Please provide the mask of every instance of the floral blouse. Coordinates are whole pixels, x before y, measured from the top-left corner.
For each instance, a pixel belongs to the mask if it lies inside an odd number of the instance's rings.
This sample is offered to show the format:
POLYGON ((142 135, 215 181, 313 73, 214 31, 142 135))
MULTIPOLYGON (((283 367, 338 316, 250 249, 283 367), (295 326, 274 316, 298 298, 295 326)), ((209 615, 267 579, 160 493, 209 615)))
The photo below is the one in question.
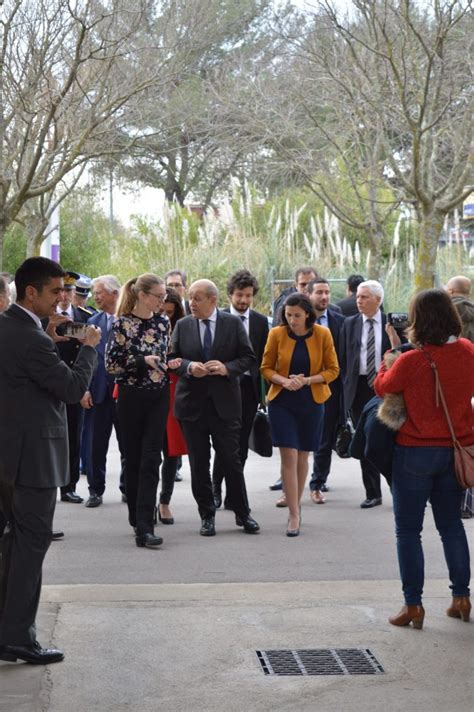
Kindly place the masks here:
POLYGON ((171 330, 169 318, 155 313, 151 318, 145 319, 132 315, 118 317, 114 322, 109 334, 105 355, 105 365, 107 372, 114 376, 117 384, 130 386, 150 390, 161 389, 169 383, 166 364, 171 330), (150 354, 158 357, 158 365, 162 366, 164 370, 151 368, 146 363, 144 358, 150 354))

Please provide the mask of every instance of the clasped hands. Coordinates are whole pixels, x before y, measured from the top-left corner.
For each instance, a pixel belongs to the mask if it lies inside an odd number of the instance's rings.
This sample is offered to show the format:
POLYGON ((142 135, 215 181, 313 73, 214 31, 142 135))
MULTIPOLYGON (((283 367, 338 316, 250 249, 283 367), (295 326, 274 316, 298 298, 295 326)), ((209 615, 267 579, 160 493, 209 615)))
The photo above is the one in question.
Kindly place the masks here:
POLYGON ((303 374, 290 374, 285 380, 282 384, 283 388, 290 391, 296 391, 307 385, 308 385, 308 377, 303 374))
POLYGON ((217 360, 211 360, 205 363, 199 362, 193 362, 191 368, 190 372, 193 377, 201 378, 208 376, 229 376, 228 371, 224 363, 217 360))

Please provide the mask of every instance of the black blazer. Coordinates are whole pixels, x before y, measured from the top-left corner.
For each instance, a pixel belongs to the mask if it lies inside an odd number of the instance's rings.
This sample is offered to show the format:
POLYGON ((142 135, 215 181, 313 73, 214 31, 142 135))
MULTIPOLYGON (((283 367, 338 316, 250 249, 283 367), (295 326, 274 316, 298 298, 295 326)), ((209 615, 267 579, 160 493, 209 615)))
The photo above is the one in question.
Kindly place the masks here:
MULTIPOLYGON (((262 314, 251 309, 249 313, 249 339, 257 360, 250 369, 256 398, 259 402, 261 399, 260 374, 260 367, 269 331, 268 318, 262 314)), ((228 307, 221 311, 230 312, 230 308, 228 307)))
MULTIPOLYGON (((360 358, 360 351, 363 320, 362 314, 346 318, 341 331, 340 350, 340 363, 343 374, 344 402, 346 410, 350 409, 354 400, 359 376, 360 358)), ((382 330, 382 339, 381 350, 382 356, 391 346, 389 339, 385 331, 386 319, 386 315, 382 312, 382 323, 380 327, 382 330)))
POLYGON ((176 418, 184 420, 196 420, 201 417, 207 399, 211 398, 218 414, 224 420, 234 419, 241 416, 241 401, 239 376, 248 370, 252 370, 256 364, 256 358, 243 325, 239 318, 224 311, 218 311, 215 331, 211 354, 211 359, 217 359, 225 364, 229 373, 228 377, 216 376, 194 377, 188 374, 188 368, 191 361, 203 362, 204 358, 199 330, 199 320, 192 316, 186 316, 177 322, 172 335, 169 359, 179 357, 183 359, 182 365, 176 372, 180 377, 176 387, 174 413, 176 418))
POLYGON ((354 316, 359 314, 356 301, 356 293, 349 296, 340 300, 336 304, 341 310, 344 316, 354 316))
POLYGON ((67 485, 69 478, 67 421, 65 403, 78 403, 86 391, 97 357, 94 349, 89 346, 82 346, 72 370, 60 359, 54 342, 34 321, 27 313, 16 305, 12 306, 0 316, 0 483, 18 484, 33 487, 45 488, 67 485))

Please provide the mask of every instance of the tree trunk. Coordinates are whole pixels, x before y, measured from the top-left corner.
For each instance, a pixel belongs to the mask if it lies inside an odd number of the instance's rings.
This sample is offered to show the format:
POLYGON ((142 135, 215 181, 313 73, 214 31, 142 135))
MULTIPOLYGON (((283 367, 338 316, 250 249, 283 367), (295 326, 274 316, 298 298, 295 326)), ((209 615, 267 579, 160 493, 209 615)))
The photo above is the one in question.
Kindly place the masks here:
POLYGON ((3 271, 4 245, 5 235, 6 230, 4 224, 0 222, 0 271, 3 271))
POLYGON ((415 274, 415 289, 417 292, 424 289, 432 288, 434 284, 436 269, 436 265, 437 249, 444 225, 445 213, 436 209, 432 205, 428 206, 423 206, 419 213, 420 221, 420 231, 418 251, 415 274))
POLYGON ((367 271, 368 273, 368 279, 374 279, 379 280, 382 270, 382 250, 385 238, 385 234, 382 227, 379 225, 368 225, 366 228, 366 232, 368 239, 371 253, 367 271))
POLYGON ((26 254, 27 258, 40 255, 41 246, 44 240, 44 232, 47 226, 48 221, 38 216, 29 216, 26 222, 27 245, 26 254))

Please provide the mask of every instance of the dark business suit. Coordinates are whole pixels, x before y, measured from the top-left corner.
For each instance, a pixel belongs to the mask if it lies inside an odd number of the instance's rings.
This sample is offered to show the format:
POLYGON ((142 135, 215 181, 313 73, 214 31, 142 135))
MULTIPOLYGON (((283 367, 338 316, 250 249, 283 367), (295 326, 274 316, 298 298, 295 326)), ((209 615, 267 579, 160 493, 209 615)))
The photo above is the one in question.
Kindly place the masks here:
POLYGON ((357 306, 356 295, 355 293, 349 296, 339 300, 336 304, 340 309, 343 315, 347 317, 350 316, 355 316, 359 314, 357 306))
MULTIPOLYGON (((375 395, 373 388, 369 386, 365 375, 360 375, 360 356, 363 322, 363 315, 359 314, 355 316, 346 318, 341 333, 340 351, 341 355, 341 366, 343 373, 344 407, 350 412, 354 425, 356 426, 366 403, 375 395)), ((362 457, 361 466, 363 479, 367 499, 381 498, 380 474, 376 467, 366 459, 362 457)), ((385 331, 386 315, 381 311, 382 324, 377 327, 382 329, 381 340, 381 356, 392 346, 385 331)))
POLYGON ((123 470, 123 459, 117 415, 116 403, 112 396, 114 388, 114 377, 107 373, 105 366, 105 351, 108 339, 108 321, 107 314, 102 311, 89 318, 88 323, 100 327, 102 331, 101 339, 96 348, 98 357, 97 364, 89 389, 93 404, 91 411, 91 434, 90 463, 87 477, 90 492, 102 496, 105 490, 106 482, 106 467, 107 455, 112 428, 115 428, 118 443, 122 458, 122 470, 120 482, 120 488, 123 493, 125 489, 123 470))
MULTIPOLYGON (((249 313, 249 339, 257 360, 249 370, 250 375, 243 374, 240 378, 240 385, 242 409, 242 420, 240 436, 240 459, 243 468, 248 456, 248 446, 249 438, 256 412, 261 398, 261 388, 260 367, 269 331, 268 321, 267 317, 251 309, 249 313)), ((220 492, 223 478, 227 475, 217 455, 214 460, 213 473, 213 487, 216 492, 220 492)), ((226 496, 226 508, 233 508, 226 496)), ((222 311, 229 313, 231 308, 227 308, 222 311)))
POLYGON ((188 316, 178 321, 172 335, 170 358, 180 357, 184 360, 177 372, 180 377, 176 388, 174 412, 181 425, 188 446, 192 483, 192 490, 202 518, 214 515, 215 510, 210 472, 210 439, 226 473, 227 493, 236 515, 245 520, 248 516, 249 511, 240 456, 241 403, 239 377, 256 364, 255 356, 244 328, 239 318, 222 311, 218 311, 210 359, 216 359, 225 364, 230 376, 206 376, 198 379, 187 372, 191 362, 205 362, 198 319, 188 316))
MULTIPOLYGON (((68 430, 69 452, 69 482, 63 487, 61 487, 61 494, 65 494, 69 492, 75 492, 80 475, 80 456, 81 434, 83 419, 83 409, 80 402, 66 405, 68 430)), ((72 368, 78 355, 81 345, 80 341, 71 337, 68 341, 62 342, 57 342, 57 346, 61 359, 71 368, 72 368)), ((72 304, 72 318, 74 322, 85 324, 92 315, 92 312, 83 307, 76 307, 72 304)), ((61 336, 64 334, 66 326, 62 325, 57 328, 57 333, 61 336)))
MULTIPOLYGON (((341 374, 330 384, 331 396, 324 404, 324 414, 323 425, 319 447, 317 451, 313 453, 313 470, 310 482, 310 491, 320 490, 322 485, 326 483, 330 470, 333 447, 336 435, 337 426, 344 421, 343 389, 342 384, 342 369, 341 374)), ((336 352, 341 369, 341 350, 340 346, 341 332, 345 319, 341 313, 333 309, 331 305, 327 310, 328 327, 332 336, 336 352)))
POLYGON ((12 305, 0 318, 0 467, 0 506, 8 522, 1 541, 0 622, 0 645, 30 645, 36 640, 35 619, 40 596, 42 563, 50 543, 57 488, 65 485, 68 477, 68 441, 65 403, 77 403, 87 389, 96 359, 95 350, 88 346, 82 346, 72 370, 59 358, 54 342, 32 318, 17 305, 12 305))

